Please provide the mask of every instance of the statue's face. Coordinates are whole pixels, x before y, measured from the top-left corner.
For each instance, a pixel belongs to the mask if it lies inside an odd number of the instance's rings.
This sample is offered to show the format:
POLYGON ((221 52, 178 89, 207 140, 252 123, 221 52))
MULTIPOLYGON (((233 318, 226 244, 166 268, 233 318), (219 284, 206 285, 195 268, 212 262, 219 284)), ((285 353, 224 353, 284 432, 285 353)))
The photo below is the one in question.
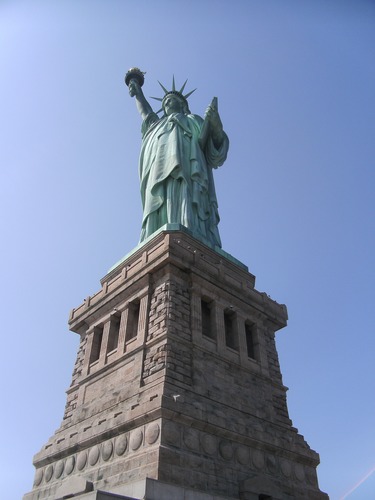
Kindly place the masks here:
POLYGON ((165 99, 163 103, 163 107, 166 115, 169 115, 173 113, 182 113, 183 111, 183 104, 181 100, 178 96, 171 94, 165 98, 165 99))

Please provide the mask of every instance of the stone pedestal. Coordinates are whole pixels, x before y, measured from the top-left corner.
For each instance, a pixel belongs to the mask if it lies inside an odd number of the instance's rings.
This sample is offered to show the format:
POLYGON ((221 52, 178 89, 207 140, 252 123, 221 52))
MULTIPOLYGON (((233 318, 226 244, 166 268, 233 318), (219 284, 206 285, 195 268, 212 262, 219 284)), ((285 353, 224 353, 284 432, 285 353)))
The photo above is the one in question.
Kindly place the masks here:
POLYGON ((112 494, 114 498, 179 499, 217 500, 222 499, 328 499, 318 488, 316 469, 320 459, 291 424, 286 403, 286 388, 282 383, 274 337, 275 332, 286 325, 287 309, 254 289, 255 279, 245 266, 221 251, 214 251, 181 230, 161 232, 121 262, 102 279, 100 290, 71 312, 69 323, 70 329, 80 335, 81 340, 62 424, 34 459, 36 471, 33 489, 24 500, 67 498, 71 496, 90 499, 112 494))

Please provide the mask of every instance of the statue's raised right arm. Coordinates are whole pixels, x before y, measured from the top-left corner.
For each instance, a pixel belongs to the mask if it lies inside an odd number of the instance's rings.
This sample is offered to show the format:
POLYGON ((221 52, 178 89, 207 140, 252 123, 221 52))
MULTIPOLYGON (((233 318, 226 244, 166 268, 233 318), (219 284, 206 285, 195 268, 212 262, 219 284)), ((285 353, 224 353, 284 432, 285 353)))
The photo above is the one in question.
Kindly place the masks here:
POLYGON ((137 108, 143 120, 147 117, 147 115, 153 111, 148 101, 147 101, 139 84, 135 79, 131 79, 129 83, 129 93, 131 97, 135 97, 136 101, 137 108))

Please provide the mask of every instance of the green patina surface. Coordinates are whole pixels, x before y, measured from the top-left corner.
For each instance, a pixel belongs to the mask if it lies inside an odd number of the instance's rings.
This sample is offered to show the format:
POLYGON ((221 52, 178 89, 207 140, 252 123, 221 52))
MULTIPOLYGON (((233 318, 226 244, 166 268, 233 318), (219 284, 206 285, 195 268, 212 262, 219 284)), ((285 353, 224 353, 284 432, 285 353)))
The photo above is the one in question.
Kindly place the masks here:
POLYGON ((224 131, 218 111, 216 97, 206 111, 204 119, 190 112, 187 99, 189 94, 183 95, 185 83, 179 91, 175 89, 174 78, 172 90, 168 91, 163 85, 164 97, 159 99, 162 103, 161 118, 153 110, 140 88, 144 81, 143 75, 138 69, 134 68, 127 73, 126 79, 130 95, 136 99, 136 104, 142 118, 142 144, 139 165, 140 180, 143 215, 140 242, 143 242, 166 224, 179 224, 190 230, 193 235, 211 247, 222 247, 218 229, 219 215, 212 170, 223 164, 226 158, 230 142, 224 131))

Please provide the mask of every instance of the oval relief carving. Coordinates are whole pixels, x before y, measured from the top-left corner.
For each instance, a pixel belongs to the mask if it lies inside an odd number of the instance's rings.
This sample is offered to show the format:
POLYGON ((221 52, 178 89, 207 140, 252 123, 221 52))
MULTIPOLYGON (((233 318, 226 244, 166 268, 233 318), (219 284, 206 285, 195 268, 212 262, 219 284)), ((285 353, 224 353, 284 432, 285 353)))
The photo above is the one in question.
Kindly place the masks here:
POLYGON ((183 440, 185 444, 188 449, 194 451, 198 451, 199 449, 199 439, 198 432, 194 429, 189 428, 185 430, 183 440))
POLYGON ((64 462, 61 460, 56 464, 55 469, 55 477, 56 479, 60 478, 63 472, 64 468, 64 462))
POLYGON ((137 450, 141 446, 143 439, 143 433, 141 429, 136 429, 138 430, 133 431, 130 438, 130 446, 133 451, 137 450))
POLYGON ((90 450, 88 460, 90 465, 93 466, 98 462, 99 457, 100 453, 99 448, 97 445, 90 450))
POLYGON ((117 455, 120 456, 124 454, 127 448, 128 444, 128 440, 126 435, 122 435, 116 440, 115 449, 117 455))
POLYGON ((250 460, 249 450, 245 447, 243 446, 239 446, 236 451, 236 457, 238 462, 242 465, 248 465, 250 460))
POLYGON ((178 446, 180 445, 180 430, 178 426, 174 423, 169 421, 164 424, 163 423, 162 434, 162 439, 165 439, 166 443, 171 445, 178 446))
POLYGON ((276 473, 278 469, 278 464, 276 458, 272 455, 267 455, 266 459, 266 463, 268 471, 272 474, 276 474, 276 473))
POLYGON ((104 461, 108 461, 112 454, 113 450, 113 445, 112 441, 108 441, 104 443, 102 447, 102 457, 104 461))
POLYGON ((259 470, 263 468, 264 466, 264 456, 263 452, 259 451, 260 450, 255 450, 252 455, 252 460, 255 467, 259 470))
POLYGON ((83 451, 79 453, 77 457, 77 469, 81 471, 82 470, 83 470, 86 465, 87 461, 87 452, 85 451, 83 451))
POLYGON ((52 464, 48 465, 45 471, 45 481, 48 482, 51 480, 53 473, 54 470, 52 464))
POLYGON ((201 441, 203 449, 208 455, 212 455, 217 454, 217 441, 215 437, 211 435, 207 434, 206 434, 202 437, 201 441))
POLYGON ((291 475, 292 468, 290 462, 284 459, 280 461, 280 466, 282 474, 286 477, 290 477, 291 475))
POLYGON ((305 476, 304 469, 302 465, 300 464, 296 464, 295 467, 295 475, 298 480, 302 482, 303 480, 304 482, 305 476))
POLYGON ((75 464, 75 458, 76 457, 72 456, 68 458, 65 463, 65 473, 68 475, 70 475, 72 472, 74 468, 75 464))
POLYGON ((151 445, 152 444, 156 442, 159 436, 160 428, 158 423, 152 423, 147 427, 145 435, 146 442, 151 445))
POLYGON ((231 460, 233 456, 233 449, 231 443, 227 441, 221 441, 219 445, 220 455, 226 460, 231 460))
POLYGON ((43 469, 37 469, 35 473, 34 484, 35 486, 39 486, 41 484, 43 477, 43 469))
POLYGON ((315 470, 309 468, 305 470, 305 474, 308 482, 309 484, 315 487, 317 487, 317 479, 315 470))

